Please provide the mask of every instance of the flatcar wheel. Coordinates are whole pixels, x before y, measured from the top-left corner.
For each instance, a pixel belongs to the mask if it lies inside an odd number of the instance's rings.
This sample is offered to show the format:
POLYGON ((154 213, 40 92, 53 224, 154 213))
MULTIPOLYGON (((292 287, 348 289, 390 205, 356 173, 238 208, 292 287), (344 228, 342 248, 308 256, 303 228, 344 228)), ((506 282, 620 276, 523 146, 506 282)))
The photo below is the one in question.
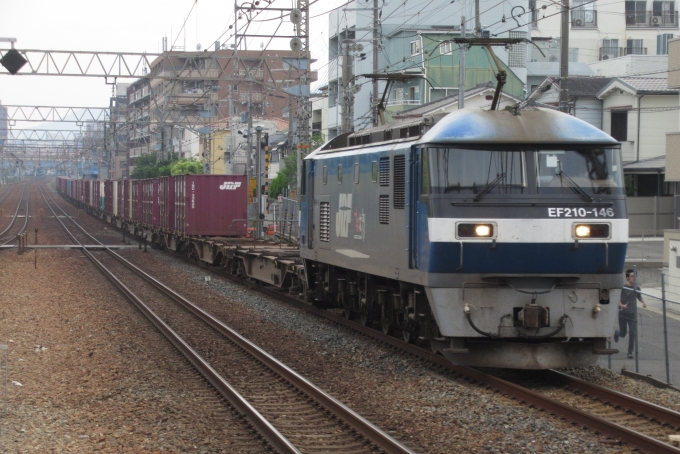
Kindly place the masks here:
POLYGON ((362 326, 368 326, 371 324, 371 320, 369 316, 367 314, 361 313, 360 316, 359 320, 362 326))
POLYGON ((386 306, 384 303, 381 310, 381 327, 383 334, 388 335, 390 334, 392 330, 391 323, 386 312, 386 306))
POLYGON ((345 297, 343 301, 343 306, 344 316, 347 320, 351 320, 352 316, 351 306, 351 299, 347 297, 345 297))

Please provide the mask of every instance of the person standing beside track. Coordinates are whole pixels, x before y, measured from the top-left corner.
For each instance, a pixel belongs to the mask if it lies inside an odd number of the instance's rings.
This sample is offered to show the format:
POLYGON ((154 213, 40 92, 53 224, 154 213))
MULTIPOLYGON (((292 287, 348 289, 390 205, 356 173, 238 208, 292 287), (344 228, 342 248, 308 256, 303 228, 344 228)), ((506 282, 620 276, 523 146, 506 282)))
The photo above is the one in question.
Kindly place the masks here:
POLYGON ((646 303, 641 296, 641 290, 639 286, 635 285, 635 275, 633 269, 628 269, 625 274, 626 278, 626 284, 621 291, 621 296, 619 304, 619 329, 615 330, 614 338, 617 343, 620 337, 624 337, 629 333, 629 343, 627 357, 632 359, 637 337, 637 303, 636 299, 642 302, 643 309, 647 307, 646 303))

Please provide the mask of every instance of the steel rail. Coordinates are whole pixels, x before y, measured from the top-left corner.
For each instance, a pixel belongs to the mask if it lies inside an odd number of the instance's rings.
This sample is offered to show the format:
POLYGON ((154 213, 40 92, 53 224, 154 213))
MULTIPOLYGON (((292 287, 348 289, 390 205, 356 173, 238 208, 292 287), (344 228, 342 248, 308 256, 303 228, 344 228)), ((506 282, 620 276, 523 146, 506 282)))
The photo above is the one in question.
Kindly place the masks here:
MULTIPOLYGON (((262 363, 338 417, 356 431, 390 454, 408 454, 413 452, 395 439, 336 399, 326 393, 290 368, 210 314, 195 305, 118 254, 109 249, 105 248, 110 255, 143 278, 173 300, 262 363)), ((95 242, 99 241, 74 222, 79 228, 95 242)))
MULTIPOLYGON (((83 246, 82 251, 104 275, 141 312, 202 375, 214 388, 245 416, 248 421, 269 444, 278 452, 283 453, 300 454, 299 450, 289 441, 227 382, 161 319, 128 288, 89 251, 83 246)), ((57 216, 41 188, 42 194, 46 204, 67 234, 77 243, 81 244, 72 233, 57 216)), ((86 231, 74 221, 70 220, 90 237, 86 231)))
MULTIPOLYGON (((30 185, 28 185, 28 196, 26 200, 25 216, 25 220, 24 224, 19 232, 4 242, 0 246, 5 246, 16 238, 22 233, 26 230, 28 222, 29 216, 30 189, 30 185)), ((5 235, 8 230, 13 226, 17 218, 20 207, 23 200, 24 194, 26 190, 26 185, 23 186, 21 199, 18 204, 12 220, 8 227, 2 232, 0 232, 0 238, 5 235)))
MULTIPOLYGON (((407 352, 445 368, 471 381, 482 383, 517 399, 522 402, 526 402, 577 423, 590 431, 604 433, 637 447, 647 452, 680 454, 680 449, 668 444, 620 425, 517 385, 469 367, 454 365, 444 358, 420 347, 407 343, 369 327, 353 322, 331 312, 317 308, 297 298, 232 275, 223 270, 189 259, 175 252, 174 255, 203 269, 260 292, 292 304, 298 307, 407 352)), ((672 416, 668 414, 676 412, 612 391, 610 392, 628 397, 625 406, 645 414, 664 421, 672 416), (634 407, 634 401, 638 401, 634 407)), ((578 383, 578 379, 562 374, 569 378, 575 388, 578 383)), ((611 402, 613 397, 606 399, 611 402)))
POLYGON ((548 379, 553 383, 561 383, 571 389, 579 391, 583 393, 614 405, 618 405, 622 407, 669 425, 676 429, 680 428, 680 413, 670 409, 606 388, 554 370, 544 371, 548 379))
MULTIPOLYGON (((451 363, 443 357, 415 345, 406 343, 401 340, 355 322, 348 320, 344 317, 316 307, 276 290, 267 288, 195 261, 187 259, 179 254, 174 254, 193 264, 200 263, 202 268, 258 291, 293 304, 298 307, 402 350, 449 370, 472 381, 483 383, 506 394, 566 418, 594 432, 602 432, 651 453, 671 453, 680 454, 680 449, 610 421, 604 419, 509 382, 466 366, 458 366, 451 363)), ((648 406, 641 412, 650 415, 655 415, 648 406)), ((656 406, 661 415, 669 417, 662 407, 656 406)), ((632 408, 641 408, 646 402, 639 400, 638 406, 632 408)), ((627 396, 632 400, 638 399, 627 396)))

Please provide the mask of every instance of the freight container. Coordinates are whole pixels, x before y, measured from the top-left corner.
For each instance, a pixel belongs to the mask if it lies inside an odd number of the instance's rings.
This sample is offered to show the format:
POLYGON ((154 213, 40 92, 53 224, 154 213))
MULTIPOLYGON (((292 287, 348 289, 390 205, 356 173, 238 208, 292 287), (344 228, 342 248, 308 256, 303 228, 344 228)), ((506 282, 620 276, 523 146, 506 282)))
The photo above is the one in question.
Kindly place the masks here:
POLYGON ((105 180, 97 180, 99 187, 99 201, 96 207, 94 208, 97 208, 103 211, 105 210, 106 203, 105 194, 105 180))
POLYGON ((158 178, 159 192, 159 226, 163 229, 169 231, 175 230, 175 221, 174 217, 175 209, 175 197, 174 176, 168 176, 158 178))
POLYGON ((96 208, 100 208, 100 197, 104 195, 101 189, 102 189, 99 180, 91 180, 90 183, 91 187, 90 198, 88 203, 91 207, 96 208))
POLYGON ((159 226, 158 180, 159 179, 144 179, 143 182, 143 217, 142 222, 148 226, 155 227, 159 226))
POLYGON ((231 175, 183 175, 175 177, 175 229, 186 236, 245 236, 247 228, 247 188, 245 176, 231 175))
POLYGON ((118 215, 118 180, 106 180, 104 183, 105 192, 105 196, 104 198, 105 202, 104 209, 107 212, 116 216, 118 215))
POLYGON ((82 202, 87 205, 91 204, 90 199, 91 201, 91 193, 92 181, 90 180, 82 180, 83 192, 82 198, 82 202))
POLYGON ((132 180, 131 185, 131 210, 133 222, 134 221, 139 223, 143 222, 143 180, 132 180))
POLYGON ((69 179, 66 183, 66 193, 69 197, 73 198, 73 186, 74 188, 73 180, 69 179))
POLYGON ((118 180, 117 192, 116 215, 123 219, 125 218, 125 198, 124 196, 125 180, 118 180))

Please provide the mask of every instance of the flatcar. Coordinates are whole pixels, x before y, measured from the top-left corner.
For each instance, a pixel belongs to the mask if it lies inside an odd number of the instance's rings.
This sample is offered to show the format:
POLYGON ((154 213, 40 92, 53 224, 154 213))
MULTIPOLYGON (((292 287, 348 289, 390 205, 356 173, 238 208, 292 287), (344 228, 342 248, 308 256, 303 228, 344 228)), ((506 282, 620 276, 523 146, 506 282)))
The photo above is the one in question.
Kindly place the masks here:
POLYGON ((536 369, 593 365, 600 354, 611 354, 606 339, 613 333, 628 237, 628 226, 619 143, 600 130, 572 116, 547 109, 532 108, 527 110, 500 110, 462 109, 435 122, 434 118, 339 137, 307 156, 301 206, 300 253, 305 265, 307 291, 318 301, 331 301, 365 323, 376 321, 384 332, 400 330, 406 342, 423 339, 454 363, 473 366, 536 369))
MULTIPOLYGON (((235 243, 228 239, 246 234, 246 177, 209 175, 122 181, 125 209, 115 214, 104 208, 93 212, 135 235, 243 277, 275 286, 319 307, 341 308, 347 317, 428 346, 455 364, 488 367, 539 369, 594 365, 600 355, 616 353, 606 346, 614 328, 628 236, 628 226, 619 143, 604 132, 574 117, 548 109, 532 108, 495 111, 463 109, 450 114, 421 118, 336 137, 305 157, 300 205, 298 247, 277 248, 235 243)), ((88 203, 88 183, 75 181, 74 203, 88 203)))

